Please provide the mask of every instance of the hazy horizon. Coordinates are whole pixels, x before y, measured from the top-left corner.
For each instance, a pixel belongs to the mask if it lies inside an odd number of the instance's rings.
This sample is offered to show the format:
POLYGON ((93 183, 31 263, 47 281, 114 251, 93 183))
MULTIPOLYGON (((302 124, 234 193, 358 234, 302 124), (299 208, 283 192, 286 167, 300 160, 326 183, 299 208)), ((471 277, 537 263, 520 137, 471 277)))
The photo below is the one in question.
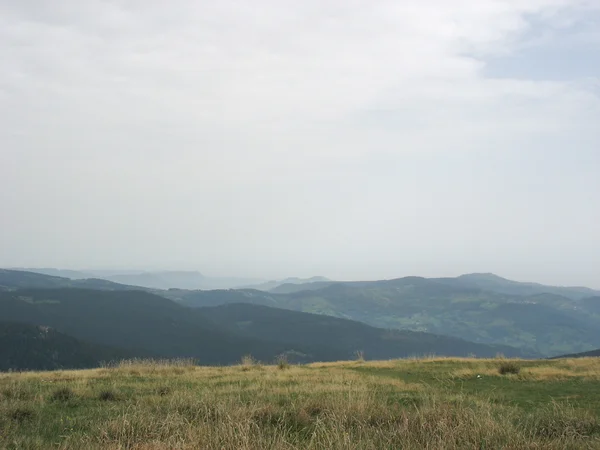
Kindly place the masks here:
POLYGON ((197 270, 208 276, 233 276, 268 279, 319 276, 343 280, 396 278, 411 275, 435 277, 487 271, 512 280, 600 288, 600 135, 600 3, 587 0, 504 0, 331 2, 195 2, 191 0, 132 2, 58 0, 52 3, 0 0, 0 267, 115 268, 197 270))
POLYGON ((56 267, 29 267, 7 266, 0 269, 29 271, 44 270, 72 271, 85 273, 102 274, 106 276, 125 274, 162 273, 183 272, 198 273, 207 278, 212 279, 226 278, 252 281, 259 283, 273 281, 279 281, 287 279, 306 279, 323 277, 333 281, 345 282, 354 281, 375 281, 397 279, 408 277, 441 278, 452 278, 469 275, 492 275, 512 281, 528 283, 536 283, 556 287, 583 287, 595 290, 600 290, 600 287, 591 285, 556 284, 550 281, 546 282, 542 282, 534 279, 517 279, 500 274, 491 272, 475 272, 452 274, 434 274, 426 275, 415 273, 408 273, 395 276, 367 278, 363 277, 345 278, 334 278, 321 274, 317 274, 301 276, 290 274, 283 276, 270 277, 252 276, 245 276, 234 273, 211 274, 201 270, 190 268, 182 268, 178 269, 168 268, 134 268, 136 267, 125 268, 95 267, 97 268, 83 267, 64 268, 56 267))

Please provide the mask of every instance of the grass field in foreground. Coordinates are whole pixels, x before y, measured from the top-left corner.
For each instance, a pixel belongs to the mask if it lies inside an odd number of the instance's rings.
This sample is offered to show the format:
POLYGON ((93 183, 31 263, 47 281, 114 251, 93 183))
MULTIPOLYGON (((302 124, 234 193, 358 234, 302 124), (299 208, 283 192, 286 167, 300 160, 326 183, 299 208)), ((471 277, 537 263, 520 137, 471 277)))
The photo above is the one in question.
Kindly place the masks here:
POLYGON ((218 449, 441 449, 457 448, 494 449, 498 448, 533 449, 600 448, 600 358, 542 361, 455 359, 439 358, 377 362, 345 362, 290 366, 283 364, 272 366, 259 365, 247 358, 241 365, 229 367, 199 367, 185 361, 165 362, 130 361, 108 368, 80 371, 13 373, 0 374, 0 448, 126 448, 149 449, 195 448, 218 449), (499 374, 498 368, 502 365, 520 373, 499 374))

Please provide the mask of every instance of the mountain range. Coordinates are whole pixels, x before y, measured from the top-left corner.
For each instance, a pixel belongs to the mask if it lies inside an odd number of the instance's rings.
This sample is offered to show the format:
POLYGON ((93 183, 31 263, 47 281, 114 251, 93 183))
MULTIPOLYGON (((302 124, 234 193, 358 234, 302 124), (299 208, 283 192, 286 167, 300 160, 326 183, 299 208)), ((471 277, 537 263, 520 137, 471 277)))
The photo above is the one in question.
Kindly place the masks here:
POLYGON ((123 357, 193 357, 203 364, 232 364, 248 353, 263 361, 272 361, 282 355, 299 362, 349 359, 361 351, 368 359, 384 359, 431 354, 455 356, 494 356, 497 352, 508 356, 535 357, 586 352, 600 347, 600 293, 586 288, 551 287, 532 283, 518 283, 489 274, 474 274, 453 278, 428 279, 417 277, 361 282, 337 282, 324 279, 291 279, 266 290, 250 289, 206 290, 162 289, 123 284, 103 279, 74 279, 30 272, 0 269, 0 341, 5 347, 30 348, 33 355, 23 351, 0 354, 12 369, 91 366, 105 360, 123 357))
POLYGON ((116 283, 152 289, 178 289, 205 290, 239 288, 250 288, 259 290, 268 291, 284 284, 297 285, 319 282, 329 282, 327 278, 319 276, 308 278, 289 277, 284 279, 267 281, 258 279, 233 277, 209 277, 197 271, 151 271, 129 270, 78 270, 47 268, 15 268, 10 270, 35 273, 74 280, 95 279, 100 279, 116 283))
MULTIPOLYGON (((119 350, 124 354, 142 357, 191 357, 203 364, 228 364, 239 362, 242 356, 249 354, 262 361, 272 361, 282 354, 291 355, 297 361, 329 361, 353 358, 357 351, 365 352, 368 358, 385 359, 430 354, 466 356, 470 354, 489 357, 501 352, 510 356, 536 356, 524 351, 506 346, 498 346, 473 343, 459 339, 409 331, 379 329, 359 322, 250 304, 234 304, 193 309, 181 305, 163 297, 144 291, 113 291, 72 288, 54 288, 50 289, 22 289, 0 292, 0 315, 3 321, 41 327, 52 330, 86 344, 119 350)), ((105 359, 106 351, 97 357, 91 347, 92 360, 105 359)), ((55 351, 49 346, 48 353, 55 351)))
POLYGON ((450 336, 481 343, 509 345, 547 356, 591 350, 600 345, 600 298, 597 291, 584 288, 551 287, 530 283, 518 283, 489 274, 474 274, 453 278, 428 279, 419 277, 408 277, 391 280, 360 282, 320 282, 303 285, 281 285, 268 292, 252 290, 204 291, 169 291, 167 295, 185 305, 193 307, 212 306, 227 303, 249 303, 327 315, 360 321, 377 327, 420 331, 450 336))
POLYGON ((262 290, 268 290, 285 283, 299 284, 314 281, 328 281, 323 277, 315 277, 306 279, 294 278, 267 281, 258 279, 233 277, 209 277, 197 271, 152 271, 130 270, 75 270, 48 268, 15 268, 14 270, 72 279, 73 280, 80 280, 92 278, 105 280, 121 284, 132 285, 152 289, 168 289, 172 288, 185 289, 224 289, 246 287, 262 290))

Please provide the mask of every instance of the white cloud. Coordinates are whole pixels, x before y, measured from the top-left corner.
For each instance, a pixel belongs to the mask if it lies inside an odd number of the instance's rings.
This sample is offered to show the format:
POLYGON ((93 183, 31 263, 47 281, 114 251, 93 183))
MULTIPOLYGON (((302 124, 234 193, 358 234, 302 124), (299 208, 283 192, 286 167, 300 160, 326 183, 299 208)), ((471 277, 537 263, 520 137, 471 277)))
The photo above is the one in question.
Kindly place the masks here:
MULTIPOLYGON (((1 184, 12 220, 9 233, 0 243, 13 258, 41 225, 30 224, 36 213, 22 205, 35 204, 34 211, 57 212, 54 232, 43 236, 53 244, 42 244, 49 262, 85 265, 86 257, 108 265, 109 255, 91 247, 65 250, 65 257, 52 259, 52 248, 68 248, 69 235, 62 230, 94 230, 103 244, 119 236, 123 242, 137 242, 130 263, 150 258, 167 260, 175 247, 187 265, 209 263, 192 249, 202 246, 218 263, 220 252, 236 253, 239 261, 251 259, 257 249, 272 244, 290 259, 306 260, 307 242, 313 242, 325 252, 344 254, 344 239, 356 234, 372 236, 363 241, 364 248, 377 247, 381 253, 394 231, 357 218, 365 214, 380 215, 405 186, 397 180, 377 184, 382 170, 409 165, 425 152, 437 155, 458 155, 466 152, 551 151, 589 152, 598 145, 600 109, 596 73, 582 80, 494 79, 485 74, 486 60, 508 56, 531 46, 551 45, 565 29, 572 30, 599 6, 594 0, 555 0, 287 1, 87 1, 65 0, 49 2, 0 0, 0 94, 1 184), (166 234, 175 229, 177 237, 156 252, 144 249, 144 244, 166 234), (153 232, 139 231, 130 217, 158 224, 153 232), (100 228, 104 210, 119 218, 100 228), (564 143, 576 138, 578 149, 564 149, 564 143), (202 213, 189 210, 193 202, 202 202, 202 213), (82 214, 87 205, 93 205, 97 212, 82 214), (545 26, 542 40, 534 27, 545 26), (214 236, 205 241, 194 233, 214 236), (261 219, 247 219, 257 210, 261 219), (155 213, 168 210, 168 218, 155 213), (198 243, 185 251, 190 240, 198 243)), ((414 205, 430 200, 416 192, 414 205)), ((456 177, 469 176, 465 167, 457 169, 456 177)), ((33 246, 24 258, 37 261, 33 246)), ((384 213, 392 224, 401 214, 384 213)), ((409 230, 424 229, 418 219, 409 230)), ((431 204, 442 207, 438 196, 431 204)))

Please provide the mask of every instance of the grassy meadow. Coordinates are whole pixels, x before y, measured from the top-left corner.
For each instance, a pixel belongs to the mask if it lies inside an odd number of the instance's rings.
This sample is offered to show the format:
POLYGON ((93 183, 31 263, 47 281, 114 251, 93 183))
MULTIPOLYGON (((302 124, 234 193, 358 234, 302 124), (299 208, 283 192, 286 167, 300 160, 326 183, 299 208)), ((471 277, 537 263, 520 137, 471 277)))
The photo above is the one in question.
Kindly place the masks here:
POLYGON ((247 357, 238 366, 218 367, 197 367, 190 361, 125 361, 106 368, 76 371, 0 373, 0 448, 29 449, 55 448, 166 449, 479 449, 571 449, 600 448, 600 358, 530 361, 498 359, 460 359, 438 358, 373 362, 358 361, 289 366, 284 360, 274 365, 262 365, 247 357))

